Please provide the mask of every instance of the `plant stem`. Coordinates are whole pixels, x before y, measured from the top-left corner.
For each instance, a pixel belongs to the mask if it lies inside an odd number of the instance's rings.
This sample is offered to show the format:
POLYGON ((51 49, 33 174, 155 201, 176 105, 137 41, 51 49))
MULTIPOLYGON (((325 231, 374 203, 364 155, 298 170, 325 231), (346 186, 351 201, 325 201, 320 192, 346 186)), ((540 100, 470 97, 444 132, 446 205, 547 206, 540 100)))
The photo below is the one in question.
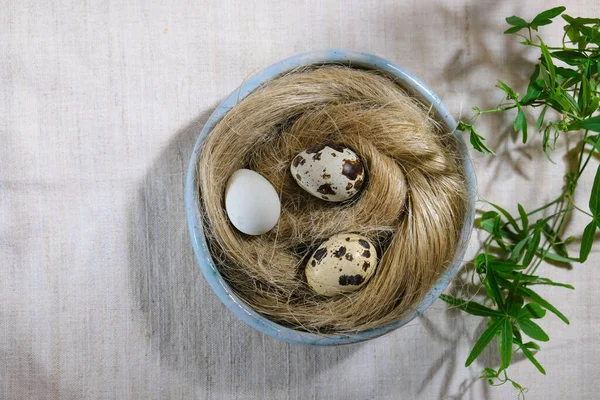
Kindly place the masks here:
POLYGON ((560 223, 556 218, 553 222, 552 229, 555 233, 551 238, 546 241, 545 247, 542 251, 542 254, 538 258, 533 268, 529 267, 528 272, 529 274, 533 275, 544 260, 546 256, 559 234, 566 219, 568 212, 564 212, 564 206, 565 202, 564 201, 559 204, 559 210, 556 214, 562 214, 560 218, 560 223))
POLYGON ((578 172, 577 179, 579 178, 587 166, 587 165, 592 157, 594 152, 592 150, 588 155, 585 162, 583 166, 578 172))
POLYGON ((585 130, 582 142, 582 146, 578 157, 577 174, 573 180, 563 192, 563 194, 558 198, 563 200, 560 204, 558 213, 562 213, 561 217, 557 220, 553 221, 552 229, 555 233, 552 237, 548 239, 544 249, 538 259, 534 267, 529 269, 528 270, 530 274, 534 274, 555 242, 561 231, 566 220, 567 215, 574 209, 577 209, 591 216, 590 214, 580 209, 574 205, 571 193, 575 191, 577 187, 579 179, 581 176, 593 154, 593 151, 589 153, 587 158, 582 167, 583 156, 585 151, 585 140, 588 134, 588 130, 585 130), (566 202, 567 207, 564 206, 566 202), (563 213, 562 211, 567 211, 563 213))
MULTIPOLYGON (((578 173, 577 177, 579 177, 581 175, 582 169, 581 171, 581 166, 583 155, 585 151, 585 141, 587 138, 588 134, 588 130, 587 129, 584 133, 584 136, 582 140, 582 145, 581 149, 579 153, 578 161, 578 165, 577 169, 578 173)), ((592 153, 594 152, 590 152, 590 154, 592 153)), ((587 166, 587 161, 586 164, 587 166)), ((585 169, 585 164, 584 167, 585 169)))
POLYGON ((480 109, 479 114, 484 114, 498 112, 509 110, 517 107, 517 105, 516 104, 505 107, 499 107, 494 109, 488 110, 481 110, 480 109))
POLYGON ((575 205, 573 205, 574 208, 579 211, 588 216, 592 218, 594 218, 594 216, 586 211, 580 208, 575 205))
MULTIPOLYGON (((564 193, 551 202, 532 211, 527 213, 528 216, 532 215, 545 209, 548 208, 553 205, 562 200, 564 196, 564 193)), ((517 219, 520 220, 520 218, 517 219)))

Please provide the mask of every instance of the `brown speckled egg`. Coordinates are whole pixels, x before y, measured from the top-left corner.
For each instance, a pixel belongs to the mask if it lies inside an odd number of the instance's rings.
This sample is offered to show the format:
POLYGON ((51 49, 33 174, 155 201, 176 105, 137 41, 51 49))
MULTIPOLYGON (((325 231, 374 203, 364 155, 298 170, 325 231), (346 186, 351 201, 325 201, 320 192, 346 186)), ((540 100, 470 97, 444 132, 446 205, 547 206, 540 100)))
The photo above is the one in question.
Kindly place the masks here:
POLYGON ((326 296, 333 296, 337 294, 355 291, 364 286, 373 275, 377 265, 377 256, 375 248, 367 238, 356 234, 339 234, 333 236, 323 243, 319 247, 312 255, 306 265, 305 272, 308 284, 316 293, 326 296))
POLYGON ((365 178, 365 169, 361 160, 355 152, 345 146, 337 144, 328 144, 313 147, 301 152, 294 158, 290 167, 291 174, 299 185, 307 192, 321 199, 331 202, 340 202, 350 199, 358 193, 363 185, 365 178))

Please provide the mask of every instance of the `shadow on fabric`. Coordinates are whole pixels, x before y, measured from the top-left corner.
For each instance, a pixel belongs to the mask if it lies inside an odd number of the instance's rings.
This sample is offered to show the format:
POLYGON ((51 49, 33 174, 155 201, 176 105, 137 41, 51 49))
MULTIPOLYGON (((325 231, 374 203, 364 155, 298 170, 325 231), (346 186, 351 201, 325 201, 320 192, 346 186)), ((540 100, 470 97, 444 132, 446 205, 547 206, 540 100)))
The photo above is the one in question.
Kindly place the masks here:
POLYGON ((130 216, 130 287, 137 306, 141 310, 149 337, 150 350, 159 358, 161 366, 179 375, 194 388, 194 393, 233 392, 251 389, 246 395, 256 399, 264 393, 285 394, 301 380, 304 385, 323 370, 338 364, 361 345, 352 345, 330 348, 320 348, 291 345, 265 336, 240 321, 221 303, 205 281, 195 259, 187 228, 184 199, 185 180, 189 159, 196 139, 211 110, 205 112, 175 134, 172 141, 147 173, 131 209, 130 216))

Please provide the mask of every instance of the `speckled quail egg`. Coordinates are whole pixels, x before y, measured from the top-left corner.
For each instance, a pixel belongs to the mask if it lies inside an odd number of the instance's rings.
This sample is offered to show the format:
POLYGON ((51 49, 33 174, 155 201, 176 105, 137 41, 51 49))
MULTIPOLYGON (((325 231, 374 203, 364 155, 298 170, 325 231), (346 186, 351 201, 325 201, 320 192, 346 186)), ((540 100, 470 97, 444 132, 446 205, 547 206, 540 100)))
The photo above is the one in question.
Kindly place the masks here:
POLYGON ((365 237, 357 234, 344 233, 335 235, 320 245, 307 262, 305 272, 308 284, 316 293, 326 296, 333 296, 337 294, 355 291, 365 285, 373 275, 377 266, 377 257, 376 250, 370 241, 365 237))
POLYGON ((365 168, 359 156, 348 147, 338 144, 325 144, 310 148, 299 153, 292 161, 290 169, 292 175, 301 188, 317 197, 330 202, 340 202, 350 199, 358 193, 363 185, 365 178, 365 168))

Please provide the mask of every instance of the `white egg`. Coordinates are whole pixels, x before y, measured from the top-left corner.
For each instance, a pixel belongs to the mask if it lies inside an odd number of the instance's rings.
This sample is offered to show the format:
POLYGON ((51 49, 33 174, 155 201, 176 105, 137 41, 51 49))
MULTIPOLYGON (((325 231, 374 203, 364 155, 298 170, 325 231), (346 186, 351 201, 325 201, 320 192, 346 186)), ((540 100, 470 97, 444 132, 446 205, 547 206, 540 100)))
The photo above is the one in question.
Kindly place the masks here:
POLYGON ((377 266, 377 257, 376 250, 372 244, 366 237, 355 234, 339 234, 333 236, 323 243, 319 247, 312 255, 306 264, 305 273, 308 284, 314 291, 321 295, 328 296, 355 291, 365 285, 373 275, 377 266))
POLYGON ((297 183, 307 192, 321 199, 332 202, 340 202, 350 199, 358 193, 363 185, 365 178, 365 169, 361 160, 355 152, 345 146, 337 144, 329 144, 314 147, 301 152, 293 159, 290 170, 297 183))
POLYGON ((276 225, 280 216, 281 206, 279 197, 275 189, 268 180, 258 173, 254 171, 246 169, 240 169, 233 173, 228 182, 225 197, 225 207, 229 218, 232 224, 240 231, 249 235, 258 235, 266 233, 276 225))

